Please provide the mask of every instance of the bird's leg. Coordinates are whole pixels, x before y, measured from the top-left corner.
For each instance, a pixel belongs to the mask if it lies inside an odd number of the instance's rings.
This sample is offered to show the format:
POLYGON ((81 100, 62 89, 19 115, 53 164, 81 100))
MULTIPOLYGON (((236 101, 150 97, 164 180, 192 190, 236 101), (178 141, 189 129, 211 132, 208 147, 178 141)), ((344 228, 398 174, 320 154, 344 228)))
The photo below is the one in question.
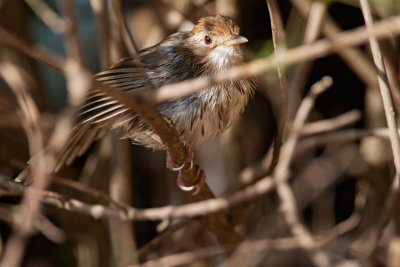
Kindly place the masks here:
MULTIPOLYGON (((184 182, 183 181, 183 177, 181 171, 184 167, 187 162, 190 162, 190 168, 188 169, 192 169, 194 165, 193 158, 194 158, 193 153, 188 144, 184 141, 182 141, 184 145, 186 151, 187 158, 186 160, 181 166, 177 167, 175 165, 171 158, 169 151, 167 149, 166 167, 171 170, 175 171, 179 171, 178 177, 177 180, 177 184, 181 190, 186 191, 193 191, 191 190, 195 189, 197 190, 193 194, 197 194, 200 190, 204 183, 205 179, 205 172, 196 163, 195 167, 197 170, 196 174, 199 178, 200 177, 199 181, 196 185, 192 186, 185 186, 184 182)), ((164 119, 172 126, 174 126, 173 121, 169 118, 165 116, 164 115, 164 119)), ((160 143, 162 143, 158 136, 154 133, 152 134, 157 136, 152 138, 156 140, 160 140, 160 143)))
POLYGON ((186 150, 187 159, 181 166, 177 167, 176 168, 174 164, 168 151, 167 152, 166 167, 174 171, 179 171, 178 177, 177 180, 177 184, 181 190, 186 191, 191 191, 194 189, 196 189, 194 193, 195 195, 199 192, 205 181, 205 174, 204 170, 202 170, 198 164, 194 164, 193 157, 193 153, 189 146, 183 141, 184 146, 186 150), (200 177, 199 181, 196 185, 192 186, 185 186, 184 182, 183 181, 183 177, 181 171, 185 165, 187 163, 186 162, 190 162, 190 169, 194 167, 198 170, 197 171, 196 173, 198 177, 200 177))

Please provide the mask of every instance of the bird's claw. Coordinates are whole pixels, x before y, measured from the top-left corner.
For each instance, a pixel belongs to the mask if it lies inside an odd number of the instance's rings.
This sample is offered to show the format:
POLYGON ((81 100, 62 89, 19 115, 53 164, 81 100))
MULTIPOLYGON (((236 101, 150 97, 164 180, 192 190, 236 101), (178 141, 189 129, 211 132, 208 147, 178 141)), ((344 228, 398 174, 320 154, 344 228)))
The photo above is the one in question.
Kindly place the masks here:
POLYGON ((180 189, 184 191, 191 191, 195 189, 195 190, 193 193, 193 195, 197 195, 200 191, 203 185, 204 185, 205 179, 206 178, 204 170, 199 167, 200 166, 196 164, 194 165, 197 169, 197 176, 200 177, 200 178, 197 184, 192 186, 185 186, 181 172, 179 172, 177 180, 177 184, 180 189))
POLYGON ((178 167, 175 167, 169 168, 173 171, 178 171, 182 170, 186 163, 183 163, 182 165, 178 167))
POLYGON ((180 189, 184 191, 190 191, 195 190, 193 194, 194 195, 198 194, 205 181, 205 174, 203 170, 196 164, 194 164, 193 157, 194 159, 193 153, 187 144, 184 141, 184 146, 186 150, 187 159, 186 160, 181 166, 177 167, 174 164, 168 151, 167 152, 166 167, 171 170, 175 171, 179 171, 178 177, 177 180, 177 184, 180 189), (196 185, 190 186, 185 186, 184 182, 183 181, 183 177, 181 171, 184 167, 187 162, 190 162, 190 166, 188 170, 190 170, 194 167, 197 168, 197 174, 196 172, 197 177, 200 177, 199 181, 196 185))
POLYGON ((168 151, 167 152, 166 167, 171 170, 174 171, 179 171, 183 169, 186 163, 186 162, 190 162, 190 165, 189 170, 192 169, 194 164, 193 159, 194 158, 192 150, 190 149, 188 145, 184 142, 184 146, 186 150, 187 159, 188 160, 181 165, 182 166, 176 167, 174 164, 168 151))

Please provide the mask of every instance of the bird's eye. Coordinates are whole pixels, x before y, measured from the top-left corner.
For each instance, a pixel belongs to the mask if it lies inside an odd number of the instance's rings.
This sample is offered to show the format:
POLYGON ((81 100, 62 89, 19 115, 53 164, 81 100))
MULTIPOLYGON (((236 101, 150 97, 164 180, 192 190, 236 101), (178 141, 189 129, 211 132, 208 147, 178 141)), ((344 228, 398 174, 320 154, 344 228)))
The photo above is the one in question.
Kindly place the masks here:
POLYGON ((212 43, 212 40, 210 36, 206 35, 204 39, 205 44, 209 45, 210 44, 212 43))

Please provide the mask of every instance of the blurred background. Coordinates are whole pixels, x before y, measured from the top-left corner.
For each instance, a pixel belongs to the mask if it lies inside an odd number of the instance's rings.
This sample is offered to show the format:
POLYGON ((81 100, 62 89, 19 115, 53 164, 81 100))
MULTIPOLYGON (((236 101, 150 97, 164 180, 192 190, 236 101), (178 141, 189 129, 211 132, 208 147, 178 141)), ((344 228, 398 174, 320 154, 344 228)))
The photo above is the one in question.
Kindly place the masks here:
MULTIPOLYGON (((388 139, 367 137, 354 140, 331 141, 319 146, 311 145, 297 151, 291 165, 291 184, 303 222, 314 235, 323 235, 357 212, 359 219, 354 227, 345 233, 337 236, 325 246, 333 262, 347 264, 342 266, 385 266, 388 262, 388 248, 398 234, 399 218, 395 211, 379 244, 374 243, 371 236, 379 220, 394 174, 391 148, 388 139), (365 201, 359 210, 355 209, 356 195, 362 195, 365 201), (373 257, 366 258, 373 249, 373 257)), ((88 203, 102 203, 103 199, 67 186, 61 181, 72 180, 138 208, 146 208, 187 203, 190 199, 176 187, 176 173, 165 168, 165 152, 150 150, 119 139, 117 133, 110 132, 105 138, 92 145, 87 153, 59 172, 49 189, 70 198, 76 198, 88 203), (122 180, 116 173, 122 172, 122 180)), ((63 233, 61 240, 51 240, 42 233, 35 233, 29 240, 21 266, 128 266, 137 260, 136 253, 128 249, 139 249, 177 221, 133 222, 119 222, 104 219, 96 220, 89 216, 44 206, 44 213, 49 221, 63 233), (118 253, 127 248, 131 258, 125 263, 118 262, 118 253)), ((201 146, 195 153, 195 159, 205 170, 208 184, 217 196, 229 194, 267 174, 262 163, 273 142, 280 113, 280 87, 276 69, 257 77, 257 91, 243 114, 225 134, 201 146), (251 167, 261 170, 249 180, 246 174, 251 167)), ((333 77, 333 86, 317 100, 308 121, 326 120, 350 112, 357 115, 350 123, 334 131, 387 127, 377 81, 368 45, 362 45, 351 51, 344 50, 317 60, 285 67, 289 91, 289 123, 295 115, 299 101, 316 81, 327 75, 333 77)), ((178 30, 190 30, 199 18, 209 15, 222 14, 232 17, 240 27, 240 33, 250 41, 243 47, 246 61, 268 56, 274 53, 269 15, 266 2, 261 0, 125 0, 123 6, 128 25, 140 49, 154 45, 178 30)), ((336 33, 365 25, 358 1, 335 1, 277 0, 284 27, 287 49, 325 37, 334 38, 336 33), (307 10, 311 6, 325 12, 320 23, 320 30, 313 39, 307 39, 306 30, 312 13, 307 10)), ((0 0, 0 26, 16 35, 27 44, 39 44, 65 57, 64 43, 65 39, 62 1, 20 0, 0 0)), ((0 62, 7 62, 22 68, 31 94, 40 111, 42 128, 45 138, 51 134, 55 122, 62 113, 67 102, 66 80, 61 73, 8 46, 0 46, 0 62)), ((101 0, 76 0, 76 9, 79 34, 85 65, 93 74, 105 69, 118 59, 128 55, 118 32, 112 23, 105 25, 95 10, 101 3, 110 21, 109 2, 101 0), (104 44, 105 35, 112 41, 104 44)), ((275 192, 231 209, 228 214, 232 222, 248 240, 291 236, 279 210, 279 200, 275 192)), ((16 177, 29 161, 29 146, 17 114, 2 100, 0 104, 0 173, 9 177, 16 177)), ((214 235, 204 225, 203 219, 195 219, 159 245, 139 257, 140 262, 180 252, 218 245, 214 235)), ((255 251, 238 266, 313 266, 305 253, 299 249, 287 250, 255 251)), ((390 81, 395 104, 395 110, 399 112, 399 45, 397 36, 381 42, 385 61, 394 72, 390 81)), ((2 189, 0 193, 0 232, 2 244, 6 244, 12 228, 9 218, 14 206, 21 200, 21 194, 12 194, 2 189)), ((400 14, 400 4, 395 1, 370 1, 376 20, 400 14)), ((211 266, 221 264, 229 256, 223 255, 192 262, 190 266, 211 266)), ((0 75, 1 98, 14 99, 8 85, 0 75)), ((303 140, 310 141, 312 137, 306 136, 303 140)))

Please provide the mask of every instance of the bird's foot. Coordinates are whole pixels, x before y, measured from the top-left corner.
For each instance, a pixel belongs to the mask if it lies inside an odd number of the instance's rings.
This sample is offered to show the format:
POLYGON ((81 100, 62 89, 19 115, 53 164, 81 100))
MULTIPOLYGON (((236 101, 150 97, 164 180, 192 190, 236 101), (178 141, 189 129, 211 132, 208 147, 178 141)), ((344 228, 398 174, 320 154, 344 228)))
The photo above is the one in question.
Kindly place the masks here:
POLYGON ((204 170, 197 164, 194 165, 194 166, 197 170, 196 176, 200 178, 197 184, 192 186, 185 186, 181 172, 179 172, 177 180, 177 184, 180 189, 184 191, 191 191, 195 189, 193 195, 195 195, 199 193, 201 189, 204 184, 206 178, 204 170))
POLYGON ((186 162, 190 162, 190 170, 193 166, 194 162, 193 161, 193 157, 194 159, 193 153, 188 145, 184 142, 183 142, 186 150, 187 160, 181 166, 177 167, 174 164, 168 151, 167 150, 166 167, 169 169, 174 171, 178 171, 182 170, 186 163, 186 162))
POLYGON ((178 177, 177 180, 177 184, 181 190, 186 191, 191 191, 195 189, 194 195, 198 194, 205 181, 205 174, 204 170, 200 168, 199 164, 194 164, 193 158, 194 158, 193 153, 188 145, 184 142, 183 142, 186 152, 187 157, 186 162, 185 162, 180 166, 176 167, 172 160, 170 155, 168 151, 167 152, 166 167, 171 170, 175 171, 179 171, 178 177), (197 184, 192 186, 185 186, 184 182, 183 181, 183 177, 181 171, 187 162, 190 162, 190 168, 188 169, 196 168, 196 176, 200 178, 197 184))

